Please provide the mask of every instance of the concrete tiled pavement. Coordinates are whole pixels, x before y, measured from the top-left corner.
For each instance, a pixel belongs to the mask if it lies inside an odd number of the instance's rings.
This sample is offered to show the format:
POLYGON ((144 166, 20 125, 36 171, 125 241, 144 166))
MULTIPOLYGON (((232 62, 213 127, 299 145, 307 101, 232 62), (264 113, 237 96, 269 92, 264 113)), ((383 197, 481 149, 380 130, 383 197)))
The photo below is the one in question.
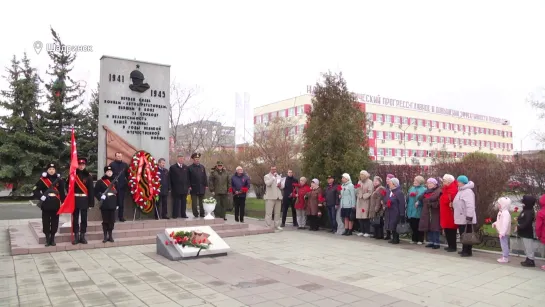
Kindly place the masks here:
POLYGON ((479 255, 471 259, 462 259, 442 252, 430 253, 422 248, 405 244, 393 247, 370 239, 358 238, 343 238, 323 233, 311 233, 307 231, 287 231, 266 235, 226 238, 234 252, 225 257, 201 259, 183 262, 171 262, 155 254, 155 246, 149 245, 7 257, 5 225, 0 225, 1 233, 0 244, 0 306, 267 306, 394 306, 398 307, 425 306, 542 306, 545 299, 545 273, 538 270, 523 269, 514 265, 503 266, 495 263, 490 255, 479 255))

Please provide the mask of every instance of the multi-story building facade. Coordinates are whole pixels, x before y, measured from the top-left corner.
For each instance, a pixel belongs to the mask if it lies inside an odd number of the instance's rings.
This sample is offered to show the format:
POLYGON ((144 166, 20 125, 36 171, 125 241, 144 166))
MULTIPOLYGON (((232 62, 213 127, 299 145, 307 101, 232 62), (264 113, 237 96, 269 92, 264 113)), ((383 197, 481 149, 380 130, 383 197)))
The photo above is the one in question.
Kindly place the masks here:
MULTIPOLYGON (((513 147, 512 128, 507 120, 481 115, 383 97, 364 94, 355 94, 361 105, 360 109, 364 110, 367 114, 368 123, 369 151, 370 157, 380 163, 393 164, 430 165, 437 156, 456 159, 461 158, 470 153, 479 151, 496 155, 503 160, 510 161, 513 157, 513 147)), ((312 103, 312 94, 307 94, 259 107, 254 109, 254 123, 257 128, 277 116, 293 118, 294 126, 288 133, 295 135, 302 135, 306 119, 305 111, 310 110, 312 103)))
POLYGON ((176 142, 171 136, 171 147, 174 147, 174 151, 186 152, 190 154, 191 152, 196 151, 232 150, 235 148, 235 127, 229 126, 223 126, 220 122, 214 121, 204 120, 190 123, 177 127, 176 142))

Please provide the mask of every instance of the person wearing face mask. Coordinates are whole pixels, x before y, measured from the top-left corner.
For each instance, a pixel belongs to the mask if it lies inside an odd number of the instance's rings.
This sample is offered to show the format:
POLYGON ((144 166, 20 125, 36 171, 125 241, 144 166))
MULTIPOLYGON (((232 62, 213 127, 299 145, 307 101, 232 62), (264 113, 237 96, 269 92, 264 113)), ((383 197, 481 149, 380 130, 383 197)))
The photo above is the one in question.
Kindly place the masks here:
POLYGON ((93 177, 86 169, 87 159, 82 157, 78 158, 78 159, 78 167, 76 171, 75 184, 74 190, 75 196, 75 207, 72 218, 74 237, 72 244, 87 244, 86 236, 88 209, 94 207, 93 182, 93 177))
POLYGON ((50 162, 47 166, 45 171, 35 185, 33 189, 33 195, 35 199, 39 199, 41 202, 43 232, 46 237, 46 241, 45 246, 56 246, 55 239, 55 235, 58 229, 59 217, 57 213, 66 196, 64 180, 60 178, 60 174, 57 173, 55 164, 50 162))
POLYGON ((115 223, 115 212, 117 205, 117 191, 114 183, 112 185, 113 177, 113 171, 111 166, 106 166, 104 169, 104 176, 96 182, 94 190, 94 195, 97 200, 101 202, 100 208, 102 217, 102 225, 104 238, 102 243, 110 242, 114 242, 112 234, 115 223))

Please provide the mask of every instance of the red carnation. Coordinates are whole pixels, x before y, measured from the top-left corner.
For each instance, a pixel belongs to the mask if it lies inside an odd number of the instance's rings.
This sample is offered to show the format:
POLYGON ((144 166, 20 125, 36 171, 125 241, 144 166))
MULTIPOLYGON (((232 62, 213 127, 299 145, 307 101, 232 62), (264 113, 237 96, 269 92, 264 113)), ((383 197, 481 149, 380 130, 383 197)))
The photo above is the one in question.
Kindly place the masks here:
POLYGON ((165 245, 169 245, 169 241, 167 239, 165 242, 165 245))
POLYGON ((418 194, 415 192, 411 192, 410 195, 412 197, 414 197, 418 194))
POLYGON ((293 183, 292 186, 295 187, 299 187, 299 184, 297 183, 293 183))
POLYGON ((337 186, 337 190, 339 191, 342 191, 342 186, 338 185, 340 186, 337 186))
POLYGON ((390 208, 391 206, 391 200, 388 200, 387 203, 387 207, 390 208))
POLYGON ((361 210, 363 214, 365 211, 365 209, 363 208, 361 210))
POLYGON ((195 239, 194 239, 190 242, 195 245, 196 243, 197 245, 197 243, 195 239))
POLYGON ((242 193, 247 193, 248 192, 248 188, 246 187, 242 187, 241 190, 242 193))
POLYGON ((324 202, 325 200, 323 196, 321 194, 318 198, 319 203, 320 202, 324 202))
POLYGON ((172 232, 170 234, 171 239, 173 236, 174 238, 174 234, 176 233, 172 232))
POLYGON ((515 213, 518 212, 519 208, 517 207, 515 207, 514 210, 515 213))
POLYGON ((231 186, 228 191, 228 193, 233 193, 233 190, 231 186))
POLYGON ((386 196, 386 190, 382 189, 384 190, 380 190, 382 191, 380 192, 382 196, 386 196))
POLYGON ((356 184, 355 187, 356 189, 361 187, 361 185, 360 184, 356 184))

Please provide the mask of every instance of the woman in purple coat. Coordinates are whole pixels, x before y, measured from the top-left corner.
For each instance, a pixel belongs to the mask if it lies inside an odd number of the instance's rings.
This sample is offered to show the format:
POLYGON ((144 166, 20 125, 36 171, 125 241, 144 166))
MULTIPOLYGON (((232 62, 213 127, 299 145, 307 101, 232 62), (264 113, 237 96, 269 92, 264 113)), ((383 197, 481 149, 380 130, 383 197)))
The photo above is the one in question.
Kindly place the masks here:
POLYGON ((397 178, 392 178, 389 183, 390 191, 386 196, 388 199, 386 203, 386 207, 388 212, 388 217, 385 221, 385 226, 391 231, 392 235, 392 239, 387 242, 395 244, 400 244, 399 235, 396 230, 397 225, 401 222, 405 222, 405 206, 406 202, 405 197, 401 189, 399 181, 397 178))

